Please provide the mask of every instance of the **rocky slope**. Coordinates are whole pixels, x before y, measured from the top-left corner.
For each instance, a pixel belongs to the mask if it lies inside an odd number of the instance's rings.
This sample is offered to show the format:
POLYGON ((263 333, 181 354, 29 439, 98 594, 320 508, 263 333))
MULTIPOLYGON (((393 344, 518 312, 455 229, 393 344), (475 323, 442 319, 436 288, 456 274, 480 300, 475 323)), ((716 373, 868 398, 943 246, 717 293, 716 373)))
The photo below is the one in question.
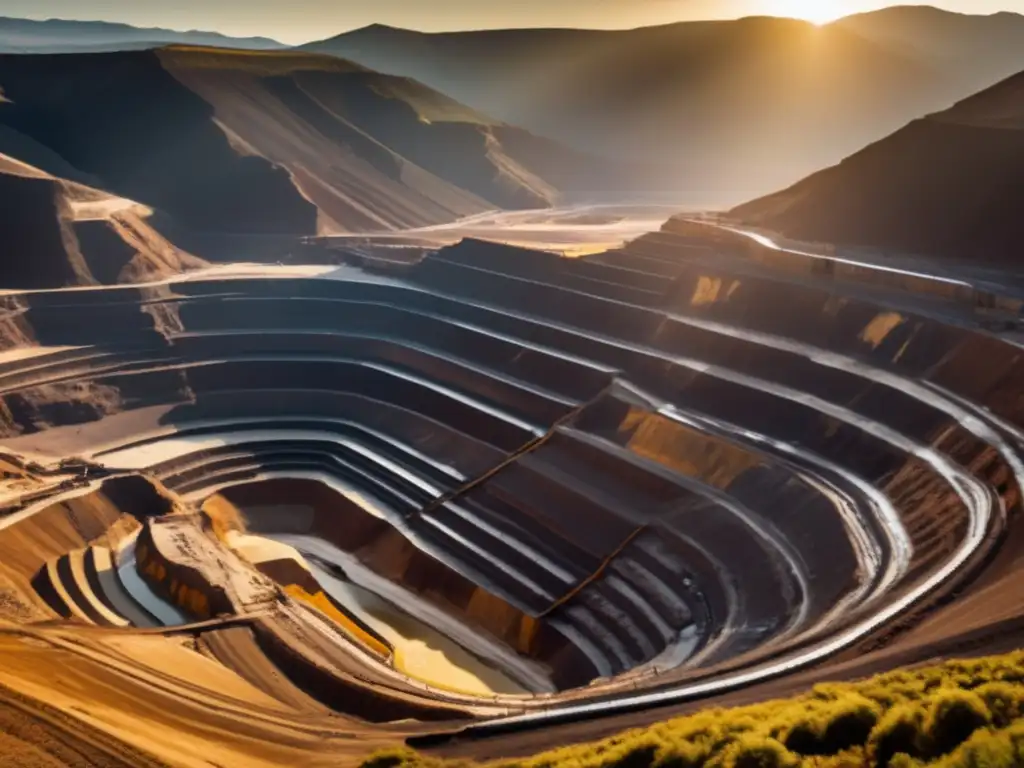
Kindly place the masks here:
POLYGON ((0 242, 8 256, 3 263, 3 288, 44 288, 67 285, 87 285, 128 281, 144 281, 204 266, 204 261, 177 248, 153 228, 149 220, 154 212, 146 206, 49 174, 0 153, 0 242))
POLYGON ((1016 268, 1020 265, 1020 239, 1024 234, 1024 220, 1020 215, 1024 200, 1024 72, 959 103, 951 109, 925 117, 830 168, 813 175, 786 190, 740 206, 731 212, 732 217, 800 239, 873 246, 889 250, 940 255, 1016 268))
POLYGON ((0 80, 5 100, 0 106, 0 143, 12 136, 37 166, 67 178, 70 168, 104 190, 142 202, 173 218, 178 225, 202 232, 304 234, 393 229, 435 224, 491 209, 544 207, 560 198, 563 190, 582 184, 594 172, 587 159, 560 146, 485 117, 413 81, 382 75, 332 57, 304 54, 230 51, 225 49, 175 47, 151 51, 53 56, 0 56, 0 80))

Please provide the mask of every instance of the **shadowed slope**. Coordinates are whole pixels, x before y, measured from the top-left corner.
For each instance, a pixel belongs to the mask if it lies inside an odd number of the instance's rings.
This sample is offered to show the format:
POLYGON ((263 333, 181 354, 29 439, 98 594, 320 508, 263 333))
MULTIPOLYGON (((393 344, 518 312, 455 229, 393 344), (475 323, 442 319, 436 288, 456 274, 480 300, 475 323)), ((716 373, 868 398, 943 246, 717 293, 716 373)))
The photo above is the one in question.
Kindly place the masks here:
POLYGON ((781 192, 743 205, 730 212, 738 219, 800 239, 829 241, 972 259, 1011 267, 1019 265, 1019 239, 1024 229, 1019 213, 1024 200, 1024 73, 1011 78, 940 113, 918 120, 891 136, 872 145, 834 167, 818 173, 781 192))
POLYGON ((101 179, 105 188, 167 212, 184 225, 200 230, 286 232, 313 232, 317 211, 297 194, 286 173, 260 157, 237 155, 212 119, 212 108, 165 71, 154 52, 61 56, 5 56, 0 59, 0 73, 8 102, 0 105, 0 121, 52 150, 77 169, 101 179))
POLYGON ((5 288, 43 288, 148 279, 164 277, 205 265, 203 261, 174 247, 147 222, 153 212, 144 206, 77 183, 56 177, 0 154, 0 230, 3 234, 3 246, 12 256, 4 261, 3 282, 5 288))
POLYGON ((0 57, 0 75, 6 100, 0 104, 0 126, 5 142, 37 159, 41 168, 68 177, 75 173, 87 182, 144 203, 170 216, 178 227, 198 232, 297 235, 348 231, 385 230, 442 223, 495 208, 543 208, 591 176, 590 161, 555 144, 500 124, 410 80, 382 76, 348 62, 318 55, 178 47, 154 51, 85 55, 0 57))

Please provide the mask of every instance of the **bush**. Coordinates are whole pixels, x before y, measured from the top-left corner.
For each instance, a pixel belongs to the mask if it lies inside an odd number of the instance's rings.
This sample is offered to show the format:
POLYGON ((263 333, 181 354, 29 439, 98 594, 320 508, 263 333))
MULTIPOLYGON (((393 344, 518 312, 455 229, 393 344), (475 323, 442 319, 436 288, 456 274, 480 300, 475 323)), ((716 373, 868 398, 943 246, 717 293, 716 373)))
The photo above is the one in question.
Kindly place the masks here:
POLYGON ((875 703, 856 694, 850 694, 832 709, 822 735, 822 744, 827 754, 839 753, 852 747, 865 745, 870 735, 882 716, 881 708, 875 703))
MULTIPOLYGON (((534 757, 486 766, 492 768, 793 768, 799 765, 817 768, 864 768, 871 765, 899 768, 1010 768, 1024 765, 1024 651, 1003 656, 887 673, 859 683, 825 683, 803 696, 731 709, 713 708, 594 743, 564 747, 534 757)), ((482 768, 471 763, 457 763, 424 756, 407 749, 393 749, 373 755, 363 763, 363 768, 482 768)))
POLYGON ((606 760, 601 764, 610 768, 651 768, 655 760, 657 746, 650 743, 641 743, 634 745, 625 745, 609 753, 606 760))
POLYGON ((1018 722, 1003 731, 994 731, 990 729, 980 729, 955 751, 934 765, 938 768, 1015 768, 1024 765, 1024 722, 1018 722))
POLYGON ((362 763, 362 768, 403 768, 417 766, 424 767, 425 760, 412 749, 404 748, 379 750, 362 763))
POLYGON ((782 742, 788 750, 801 755, 823 755, 821 734, 817 723, 812 721, 802 721, 793 726, 786 734, 782 742))
POLYGON ((916 705, 904 704, 891 709, 879 722, 871 732, 868 741, 868 752, 873 763, 881 768, 889 765, 895 755, 902 753, 912 756, 922 756, 922 712, 916 705))
POLYGON ((690 741, 677 741, 662 744, 655 756, 655 768, 700 768, 705 765, 709 752, 701 744, 690 741))
POLYGON ((786 749, 781 743, 774 739, 766 737, 761 737, 750 734, 744 734, 737 738, 735 742, 724 751, 720 762, 721 768, 795 768, 799 763, 798 758, 786 749))
POLYGON ((815 709, 808 710, 806 718, 795 722, 785 735, 783 742, 788 750, 801 755, 835 755, 851 748, 865 745, 869 736, 881 717, 882 709, 876 702, 847 690, 831 693, 827 703, 815 709))
POLYGON ((989 682, 977 688, 975 692, 981 697, 989 711, 993 725, 999 728, 1003 728, 1022 716, 1022 701, 1024 694, 1019 687, 1003 682, 989 682))
POLYGON ((920 768, 925 765, 921 760, 912 757, 904 753, 897 753, 891 760, 889 764, 891 768, 920 768))
POLYGON ((984 700, 975 692, 963 690, 947 689, 939 692, 933 699, 925 727, 929 750, 934 755, 943 755, 950 752, 965 741, 978 729, 989 725, 991 717, 984 700))

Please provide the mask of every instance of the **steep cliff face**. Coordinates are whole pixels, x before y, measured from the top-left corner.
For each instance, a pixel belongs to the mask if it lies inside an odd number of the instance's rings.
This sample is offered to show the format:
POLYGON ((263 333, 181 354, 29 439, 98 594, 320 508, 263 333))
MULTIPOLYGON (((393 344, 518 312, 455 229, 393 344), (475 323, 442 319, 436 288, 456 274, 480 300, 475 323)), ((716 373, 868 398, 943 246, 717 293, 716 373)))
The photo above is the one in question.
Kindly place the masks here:
POLYGON ((1020 265, 1020 239, 1024 232, 1024 181, 1024 73, 963 101, 948 110, 921 119, 828 169, 813 175, 786 190, 737 207, 730 214, 746 223, 766 227, 794 238, 871 246, 893 250, 939 255, 1015 267, 1020 265))

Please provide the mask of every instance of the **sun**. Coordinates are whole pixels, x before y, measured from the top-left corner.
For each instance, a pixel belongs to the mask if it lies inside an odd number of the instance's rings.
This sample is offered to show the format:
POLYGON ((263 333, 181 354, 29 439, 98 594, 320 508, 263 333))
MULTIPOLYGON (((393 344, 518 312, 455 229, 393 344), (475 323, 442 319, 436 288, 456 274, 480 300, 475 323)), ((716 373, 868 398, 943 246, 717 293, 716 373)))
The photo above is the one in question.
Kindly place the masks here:
POLYGON ((836 20, 844 14, 843 4, 835 0, 774 0, 771 4, 771 12, 777 15, 801 19, 820 25, 836 20))

